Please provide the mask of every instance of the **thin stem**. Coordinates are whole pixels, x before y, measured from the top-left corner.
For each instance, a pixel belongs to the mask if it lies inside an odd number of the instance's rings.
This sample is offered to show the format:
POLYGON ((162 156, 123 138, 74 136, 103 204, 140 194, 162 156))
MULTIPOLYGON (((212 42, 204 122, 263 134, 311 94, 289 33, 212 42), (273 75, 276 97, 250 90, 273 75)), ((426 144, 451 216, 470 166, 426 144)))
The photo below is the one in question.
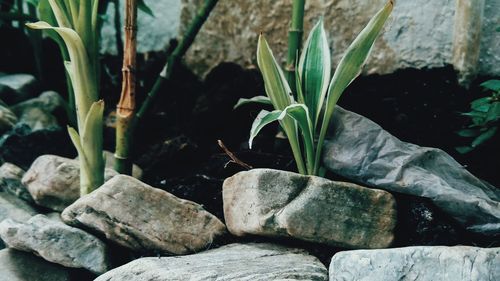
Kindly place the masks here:
POLYGON ((289 30, 288 47, 287 61, 286 62, 285 69, 287 80, 291 88, 293 93, 295 93, 296 84, 295 79, 295 69, 296 61, 300 51, 300 47, 302 43, 303 28, 304 16, 305 0, 294 0, 292 10, 292 20, 291 25, 289 30))
POLYGON ((129 158, 132 140, 132 135, 130 129, 131 122, 134 117, 135 105, 136 79, 136 74, 137 24, 137 0, 126 0, 125 33, 125 44, 122 71, 123 75, 122 90, 120 100, 117 106, 116 142, 115 155, 115 169, 117 172, 130 175, 132 171, 132 164, 129 158))

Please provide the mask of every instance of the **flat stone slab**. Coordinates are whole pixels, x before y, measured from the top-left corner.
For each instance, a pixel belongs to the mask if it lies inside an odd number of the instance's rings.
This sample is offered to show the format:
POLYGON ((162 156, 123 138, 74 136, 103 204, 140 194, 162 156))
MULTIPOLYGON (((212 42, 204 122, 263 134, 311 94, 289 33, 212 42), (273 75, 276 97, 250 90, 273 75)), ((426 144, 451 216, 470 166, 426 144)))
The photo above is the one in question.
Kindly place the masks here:
POLYGON ((30 219, 25 223, 19 222, 9 219, 4 220, 0 224, 0 237, 8 247, 23 251, 31 252, 43 258, 48 261, 72 268, 84 268, 96 274, 101 274, 107 271, 110 267, 107 246, 100 240, 94 236, 80 229, 68 226, 54 217, 52 219, 42 215, 36 215, 30 219))
POLYGON ((29 253, 18 251, 11 249, 5 249, 0 251, 0 281, 67 281, 71 280, 69 270, 63 267, 46 261, 29 253))
POLYGON ((95 281, 116 281, 120 280, 137 281, 183 281, 188 280, 207 281, 211 280, 226 281, 235 281, 246 280, 250 281, 297 280, 324 281, 328 279, 328 273, 323 264, 316 258, 299 249, 292 249, 270 244, 231 244, 221 248, 183 257, 151 257, 138 259, 108 272, 98 277, 95 281))
POLYGON ((330 129, 324 146, 323 159, 324 166, 332 172, 357 182, 386 190, 428 198, 437 206, 457 220, 461 225, 471 231, 492 235, 500 234, 500 189, 478 179, 446 153, 440 149, 423 147, 401 141, 367 118, 337 106, 334 113, 330 129))
POLYGON ((168 192, 154 188, 132 177, 123 175, 117 175, 93 192, 79 199, 63 211, 62 218, 65 222, 71 225, 83 225, 88 228, 103 234, 110 240, 125 247, 141 252, 163 252, 177 254, 185 254, 199 251, 209 246, 216 237, 225 233, 225 225, 213 215, 204 210, 200 204, 178 198, 168 192))
POLYGON ((423 247, 413 247, 377 250, 360 250, 340 252, 334 255, 331 262, 329 271, 330 275, 330 281, 381 281, 404 280, 427 281, 441 280, 460 281, 468 281, 472 280, 491 281, 500 280, 500 248, 480 248, 464 246, 447 247, 443 246, 423 247))
MULTIPOLYGON (((62 211, 80 197, 80 166, 79 161, 54 155, 42 155, 35 160, 22 178, 22 182, 27 188, 34 200, 38 205, 46 207, 56 211, 62 211)), ((105 169, 105 181, 117 174, 117 172, 111 169, 105 169)))
POLYGON ((355 184, 331 181, 320 177, 306 176, 290 172, 267 169, 255 169, 249 171, 241 172, 225 180, 223 186, 224 215, 229 231, 236 236, 257 235, 276 237, 289 237, 309 241, 348 248, 381 248, 388 247, 394 239, 393 232, 396 222, 395 200, 391 194, 385 191, 365 188, 355 184))

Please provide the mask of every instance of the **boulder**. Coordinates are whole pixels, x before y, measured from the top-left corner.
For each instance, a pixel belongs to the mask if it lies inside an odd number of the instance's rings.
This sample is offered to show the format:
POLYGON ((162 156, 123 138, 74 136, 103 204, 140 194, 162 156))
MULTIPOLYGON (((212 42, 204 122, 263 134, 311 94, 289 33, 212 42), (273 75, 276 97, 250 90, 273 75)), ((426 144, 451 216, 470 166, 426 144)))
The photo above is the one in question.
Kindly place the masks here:
POLYGON ((26 100, 33 97, 37 94, 38 87, 36 78, 30 74, 8 74, 0 77, 0 99, 10 105, 26 100))
POLYGON ((48 91, 41 94, 39 97, 27 100, 12 106, 12 110, 19 118, 19 122, 28 125, 31 129, 33 131, 45 129, 58 128, 59 124, 56 118, 53 114, 57 111, 64 112, 65 102, 57 92, 52 91, 48 91))
POLYGON ((26 202, 11 194, 0 190, 0 222, 5 219, 9 218, 14 219, 20 221, 26 221, 34 215, 38 213, 33 207, 26 202))
POLYGON ((26 187, 21 182, 22 178, 25 173, 26 172, 14 164, 8 163, 4 163, 0 168, 0 190, 3 190, 9 192, 14 195, 30 203, 34 203, 34 201, 26 187))
POLYGON ((29 253, 18 251, 11 249, 5 249, 0 251, 0 281, 71 281, 69 270, 63 267, 46 261, 29 253))
POLYGON ((482 248, 463 246, 456 246, 452 247, 438 246, 432 247, 420 246, 413 247, 377 250, 360 250, 340 252, 334 255, 331 261, 329 271, 331 281, 361 281, 415 280, 422 281, 441 280, 466 281, 472 280, 491 281, 500 280, 500 248, 482 248))
POLYGON ((150 257, 138 259, 108 272, 98 277, 96 281, 116 281, 120 280, 137 281, 173 281, 196 280, 203 281, 216 280, 221 281, 244 280, 262 281, 281 280, 301 280, 322 281, 328 279, 326 269, 322 263, 316 258, 299 249, 292 249, 270 244, 231 244, 220 248, 197 254, 180 257, 150 257))
POLYGON ((159 189, 154 188, 132 177, 123 175, 117 175, 93 192, 79 199, 63 211, 62 218, 66 223, 76 226, 80 225, 104 235, 110 240, 138 252, 161 252, 175 254, 185 254, 199 251, 209 246, 215 238, 225 233, 225 227, 223 223, 196 203, 178 198, 171 194, 159 189))
POLYGON ((349 248, 381 248, 388 247, 394 239, 393 231, 396 224, 396 217, 395 200, 391 194, 382 190, 370 189, 350 183, 331 181, 323 178, 312 176, 304 176, 296 173, 267 169, 256 169, 248 171, 240 172, 224 181, 223 189, 224 216, 229 231, 236 236, 257 235, 276 237, 290 237, 302 240, 349 248))
POLYGON ((31 252, 43 258, 48 261, 72 268, 84 268, 96 274, 101 274, 107 271, 110 267, 108 260, 108 251, 106 245, 96 237, 80 229, 68 226, 61 221, 54 218, 51 219, 43 215, 37 215, 25 222, 19 222, 9 219, 4 220, 0 224, 0 237, 8 247, 23 251, 31 252))
MULTIPOLYGON (((38 205, 46 207, 56 211, 61 211, 80 197, 80 176, 79 161, 63 157, 52 155, 42 155, 35 160, 23 177, 22 182, 27 188, 33 198, 38 205)), ((113 169, 105 169, 105 180, 109 179, 117 174, 113 169)))
POLYGON ((9 130, 17 123, 18 119, 16 115, 7 107, 0 104, 0 134, 2 134, 7 131, 9 130))
POLYGON ((401 141, 367 118, 337 106, 329 130, 330 134, 326 139, 322 157, 324 166, 332 172, 358 183, 395 192, 428 198, 437 206, 455 219, 464 227, 471 231, 493 235, 500 234, 500 189, 493 186, 475 177, 449 155, 440 149, 423 147, 401 141))

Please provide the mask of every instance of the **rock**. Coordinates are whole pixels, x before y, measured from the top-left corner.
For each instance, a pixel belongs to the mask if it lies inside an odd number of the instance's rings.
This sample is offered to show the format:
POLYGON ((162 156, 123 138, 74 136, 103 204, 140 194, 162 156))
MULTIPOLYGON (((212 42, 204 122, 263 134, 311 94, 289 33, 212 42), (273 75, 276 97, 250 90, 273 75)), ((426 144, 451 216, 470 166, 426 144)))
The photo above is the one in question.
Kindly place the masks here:
MULTIPOLYGON (((80 174, 79 161, 54 155, 42 155, 36 159, 22 178, 22 182, 27 188, 33 198, 38 205, 46 207, 56 211, 62 211, 80 197, 80 174)), ((113 176, 117 175, 116 171, 109 169, 105 169, 105 180, 109 180, 113 176)))
MULTIPOLYGON (((145 3, 153 11, 154 16, 147 15, 140 10, 137 19, 138 23, 137 46, 139 53, 144 53, 156 51, 162 51, 166 50, 170 40, 177 36, 179 27, 179 18, 181 7, 181 0, 164 0, 160 1, 146 0, 145 3)), ((117 55, 116 36, 116 30, 114 25, 115 13, 115 9, 114 5, 109 5, 101 31, 101 53, 117 55)), ((121 27, 124 23, 124 16, 123 11, 125 11, 124 0, 120 0, 119 10, 121 13, 121 27)))
POLYGON ((59 93, 53 91, 44 91, 40 96, 24 101, 12 106, 12 110, 19 115, 24 111, 30 108, 42 108, 48 112, 53 113, 54 111, 64 109, 66 105, 66 103, 59 93))
POLYGON ((5 220, 0 223, 0 236, 8 247, 23 251, 32 252, 48 261, 72 268, 84 268, 96 274, 101 274, 107 271, 110 267, 108 260, 108 251, 106 245, 96 237, 84 231, 77 228, 71 227, 53 218, 51 219, 43 215, 36 215, 25 223, 21 223, 10 219, 5 220))
POLYGON ((303 280, 320 281, 328 279, 328 274, 323 264, 316 258, 299 249, 292 249, 270 244, 231 244, 221 248, 183 257, 150 257, 142 258, 110 271, 98 277, 95 281, 112 281, 116 280, 143 281, 166 281, 197 280, 201 281, 216 280, 220 281, 239 280, 246 280, 265 281, 272 280, 303 280))
MULTIPOLYGON (((105 167, 110 169, 114 169, 115 158, 113 153, 109 151, 104 151, 105 163, 105 167)), ((143 172, 141 168, 135 164, 133 164, 132 171, 132 176, 138 179, 141 179, 143 174, 143 172)), ((78 157, 74 158, 77 159, 78 159, 78 157)))
POLYGON ((4 90, 0 90, 0 99, 1 99, 8 104, 14 104, 28 99, 34 96, 37 92, 37 82, 36 78, 32 75, 28 74, 9 74, 11 75, 0 76, 0 86, 3 86, 4 90))
POLYGON ((4 190, 30 203, 34 203, 34 201, 26 187, 21 183, 21 179, 26 172, 14 164, 8 163, 4 163, 0 168, 0 190, 4 190))
POLYGON ((299 175, 295 173, 268 169, 255 169, 249 171, 241 172, 225 180, 223 186, 224 215, 228 229, 231 233, 238 236, 251 235, 258 235, 274 237, 291 237, 302 240, 349 248, 381 248, 388 247, 394 239, 393 232, 396 222, 395 200, 391 194, 381 190, 370 189, 349 183, 332 181, 319 177, 299 175))
POLYGON ((63 211, 62 218, 65 222, 71 225, 82 225, 105 235, 108 239, 133 250, 142 252, 147 251, 163 252, 177 254, 185 254, 200 251, 212 243, 216 237, 225 233, 225 227, 223 223, 196 203, 178 198, 162 190, 154 188, 132 177, 123 175, 117 175, 93 192, 79 199, 63 211))
MULTIPOLYGON (((485 1, 471 5, 460 6, 458 1, 398 0, 385 30, 377 40, 364 72, 370 73, 387 74, 399 69, 441 67, 450 63, 461 70, 458 60, 454 60, 453 53, 464 45, 481 45, 467 50, 476 59, 469 62, 471 68, 477 69, 480 74, 488 74, 494 76, 499 74, 500 56, 495 51, 499 42, 498 36, 494 31, 498 25, 494 13, 500 5, 499 0, 485 1), (468 21, 479 21, 478 28, 462 30, 466 34, 480 34, 477 38, 471 35, 455 43, 455 37, 466 37, 454 32, 455 26, 468 21), (479 13, 478 17, 471 18, 468 6, 482 6, 483 13, 479 13), (465 12, 459 12, 463 8, 465 12)), ((186 55, 186 63, 198 75, 205 76, 211 68, 223 62, 235 62, 243 66, 253 66, 256 60, 256 48, 258 35, 263 31, 279 62, 284 63, 287 49, 288 30, 290 25, 292 2, 284 0, 271 1, 261 0, 248 1, 244 0, 235 0, 219 2, 198 35, 186 55)), ((320 17, 323 17, 332 52, 333 66, 337 64, 349 45, 370 19, 384 4, 387 0, 367 1, 360 0, 350 1, 335 1, 311 0, 306 2, 306 10, 304 22, 306 36, 320 17)), ((180 34, 184 34, 203 0, 183 0, 180 30, 180 34)))
POLYGON ((69 281, 71 280, 69 271, 63 267, 46 261, 29 253, 8 249, 0 250, 0 281, 69 281))
POLYGON ((36 210, 24 201, 20 199, 15 196, 5 192, 0 192, 0 221, 9 218, 14 219, 20 221, 26 221, 34 215, 38 213, 36 210))
POLYGON ((39 97, 27 100, 11 107, 13 111, 19 118, 19 122, 26 124, 30 127, 32 131, 45 129, 58 128, 59 124, 56 117, 52 114, 58 110, 63 112, 65 103, 61 96, 57 93, 52 91, 48 91, 41 94, 39 97))
POLYGON ((0 104, 0 134, 2 134, 6 131, 10 130, 16 123, 17 122, 17 118, 15 114, 8 108, 0 104))
POLYGON ((401 141, 367 118, 352 112, 337 107, 333 116, 329 135, 325 143, 323 154, 323 164, 329 170, 344 177, 366 185, 401 193, 428 198, 437 206, 455 219, 464 227, 471 231, 492 235, 500 234, 500 190, 475 177, 450 156, 440 149, 422 147, 401 141))
POLYGON ((17 124, 14 128, 5 134, 0 139, 0 162, 9 162, 16 165, 25 170, 27 170, 36 158, 42 155, 49 154, 53 154, 66 157, 75 157, 76 151, 69 137, 67 130, 63 128, 32 131, 28 125, 24 124, 17 124))
POLYGON ((375 281, 398 280, 446 280, 461 281, 476 280, 489 281, 500 280, 500 248, 481 248, 462 246, 449 247, 441 246, 434 247, 413 247, 377 250, 360 250, 340 252, 334 255, 331 262, 329 272, 331 281, 341 280, 346 281, 364 280, 375 281))

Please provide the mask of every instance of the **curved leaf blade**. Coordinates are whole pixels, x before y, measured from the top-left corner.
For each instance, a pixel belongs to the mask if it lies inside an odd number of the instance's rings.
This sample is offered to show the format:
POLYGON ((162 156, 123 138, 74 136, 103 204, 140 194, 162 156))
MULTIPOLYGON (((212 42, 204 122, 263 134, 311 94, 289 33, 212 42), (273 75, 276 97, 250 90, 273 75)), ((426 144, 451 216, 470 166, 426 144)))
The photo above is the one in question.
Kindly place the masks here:
POLYGON ((249 142, 249 147, 251 150, 253 142, 254 139, 263 128, 269 124, 275 121, 278 121, 280 116, 282 112, 279 110, 277 110, 270 112, 262 109, 254 121, 251 128, 249 142))
POLYGON ((237 102, 233 109, 236 109, 244 105, 252 103, 259 103, 268 105, 272 105, 272 103, 268 96, 257 96, 249 99, 245 98, 240 98, 237 102))

